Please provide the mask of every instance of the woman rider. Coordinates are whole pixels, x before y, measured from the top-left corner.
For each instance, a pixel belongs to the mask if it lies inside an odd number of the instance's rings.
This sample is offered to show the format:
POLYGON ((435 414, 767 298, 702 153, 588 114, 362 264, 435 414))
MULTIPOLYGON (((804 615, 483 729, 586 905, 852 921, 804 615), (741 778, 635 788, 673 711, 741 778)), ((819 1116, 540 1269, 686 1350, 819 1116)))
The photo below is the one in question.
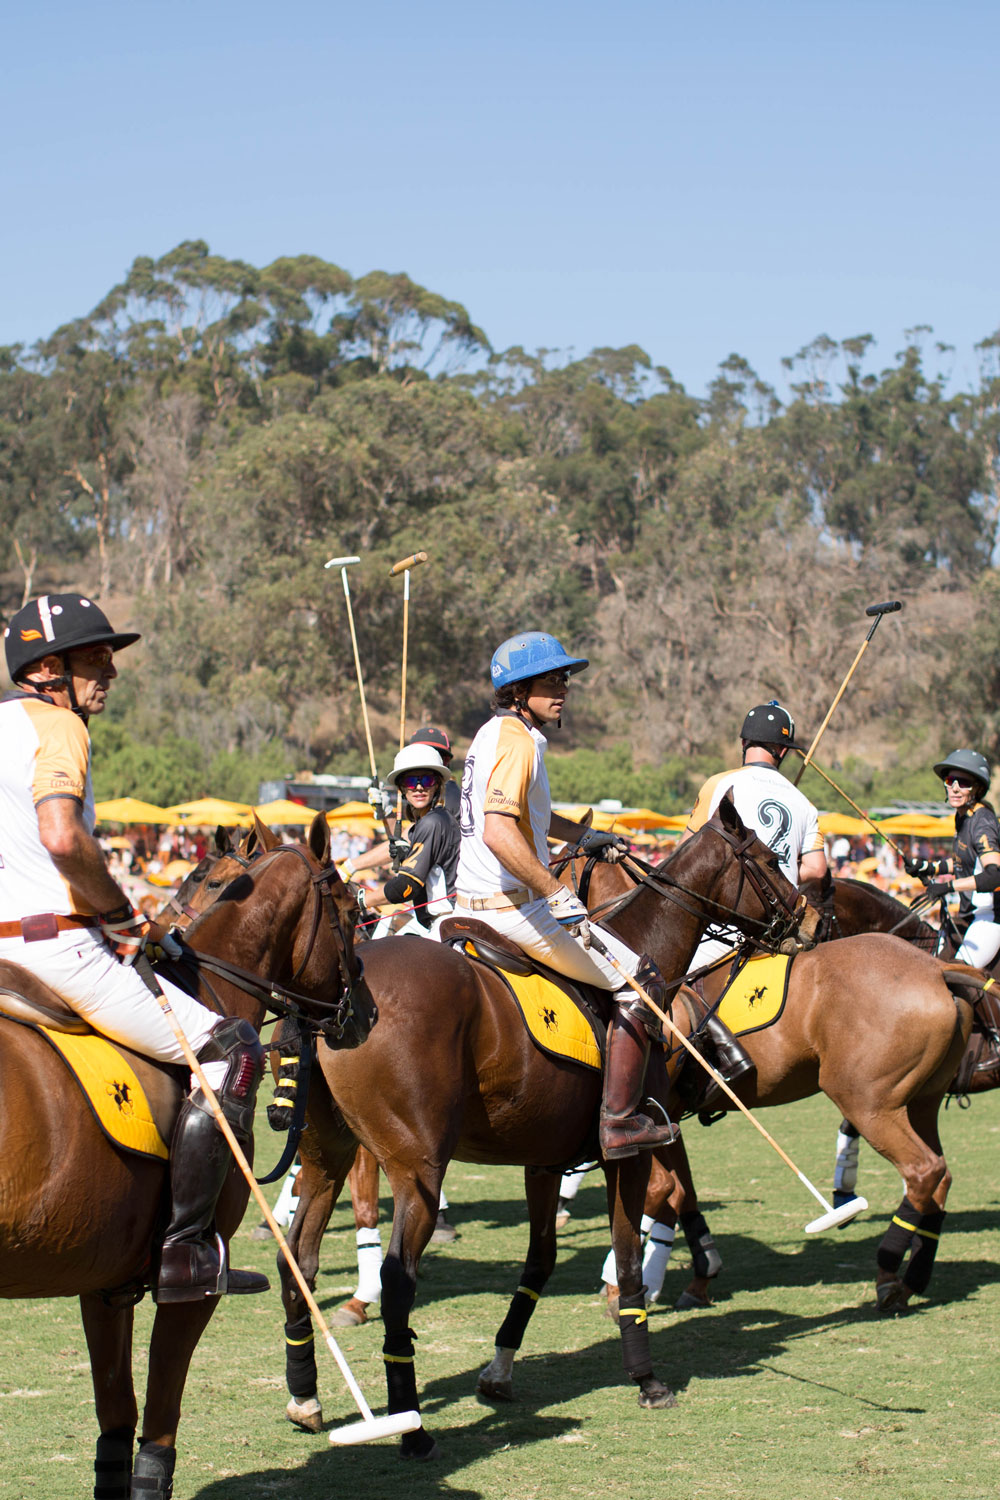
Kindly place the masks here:
POLYGON ((444 807, 443 792, 452 775, 437 749, 424 744, 409 744, 398 752, 388 781, 403 793, 411 825, 407 834, 409 851, 383 885, 364 893, 364 905, 369 908, 387 904, 411 903, 415 910, 404 931, 436 938, 441 918, 451 914, 460 842, 458 823, 444 807))
POLYGON ((984 800, 989 786, 991 770, 984 755, 971 749, 958 749, 932 767, 945 784, 948 804, 954 810, 956 830, 952 857, 938 862, 924 859, 905 863, 908 873, 924 880, 931 894, 942 895, 953 890, 960 894, 960 920, 965 927, 962 943, 955 957, 974 966, 988 968, 1000 951, 1000 824, 992 807, 984 800))

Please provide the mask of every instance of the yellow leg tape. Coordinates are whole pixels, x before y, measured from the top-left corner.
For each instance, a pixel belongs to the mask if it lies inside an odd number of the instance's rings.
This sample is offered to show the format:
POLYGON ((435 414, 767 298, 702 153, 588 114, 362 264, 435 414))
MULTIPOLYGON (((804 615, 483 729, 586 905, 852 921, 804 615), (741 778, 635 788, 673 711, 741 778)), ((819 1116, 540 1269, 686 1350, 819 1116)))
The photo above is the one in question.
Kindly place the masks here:
POLYGON ((918 1232, 918 1226, 914 1224, 909 1223, 894 1215, 892 1221, 892 1223, 913 1233, 918 1232))
POLYGON ((387 1354, 383 1354, 383 1361, 387 1363, 406 1363, 413 1364, 415 1361, 415 1356, 395 1356, 387 1354))
POLYGON ((995 979, 991 977, 983 986, 982 994, 990 989, 995 983, 995 979))
POLYGON ((518 1285, 517 1291, 527 1296, 536 1303, 540 1300, 540 1293, 522 1285, 518 1285))
POLYGON ((299 1339, 293 1339, 286 1337, 286 1344, 290 1346, 302 1346, 314 1341, 315 1336, 312 1332, 307 1338, 299 1339))
POLYGON ((276 1086, 277 1089, 293 1089, 297 1088, 298 1078, 292 1078, 290 1079, 279 1079, 279 1080, 276 1086))
POLYGON ((625 1308, 619 1307, 619 1318, 627 1316, 631 1316, 635 1318, 637 1324, 647 1321, 648 1315, 646 1310, 642 1308, 625 1308))

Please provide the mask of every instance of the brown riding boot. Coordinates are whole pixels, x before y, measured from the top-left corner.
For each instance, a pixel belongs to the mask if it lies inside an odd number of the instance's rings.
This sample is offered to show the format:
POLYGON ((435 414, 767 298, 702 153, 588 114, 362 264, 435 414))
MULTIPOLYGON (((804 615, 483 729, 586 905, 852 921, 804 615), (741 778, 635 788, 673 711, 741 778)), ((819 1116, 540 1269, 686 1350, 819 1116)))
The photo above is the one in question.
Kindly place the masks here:
POLYGON ((633 1004, 626 996, 632 992, 622 992, 615 996, 615 1011, 609 1032, 599 1130, 600 1147, 605 1159, 613 1160, 636 1155, 640 1149, 649 1150, 671 1144, 678 1136, 677 1128, 667 1119, 663 1125, 638 1112, 651 1042, 641 1018, 644 1008, 637 998, 633 1004))

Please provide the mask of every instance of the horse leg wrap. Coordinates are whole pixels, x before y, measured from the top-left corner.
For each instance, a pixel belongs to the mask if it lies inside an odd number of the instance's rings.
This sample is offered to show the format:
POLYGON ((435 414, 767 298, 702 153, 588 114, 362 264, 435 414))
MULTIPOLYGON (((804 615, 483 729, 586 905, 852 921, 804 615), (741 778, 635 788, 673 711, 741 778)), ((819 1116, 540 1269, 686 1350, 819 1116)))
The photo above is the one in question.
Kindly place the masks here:
POLYGON ((398 1333, 387 1334, 383 1346, 383 1358, 386 1368, 389 1414, 412 1410, 419 1410, 415 1374, 415 1356, 414 1343, 416 1336, 410 1328, 398 1333))
POLYGON ((946 1215, 942 1209, 920 1217, 916 1232, 916 1245, 910 1257, 903 1279, 904 1284, 913 1292, 921 1295, 925 1292, 930 1281, 938 1245, 946 1215))
POLYGON ((847 1202, 855 1193, 857 1181, 860 1139, 859 1133, 846 1118, 842 1123, 837 1135, 835 1168, 833 1181, 835 1206, 840 1206, 840 1202, 847 1202))
POLYGON ((272 1130, 279 1132, 287 1132, 290 1126, 298 1085, 299 1063, 299 1049, 297 1044, 279 1047, 280 1062, 278 1076, 275 1084, 272 1101, 267 1107, 266 1113, 268 1122, 272 1130))
POLYGON ((645 1285, 647 1305, 657 1301, 662 1290, 665 1275, 672 1251, 675 1235, 675 1227, 657 1222, 652 1225, 646 1244, 643 1257, 642 1278, 645 1285))
POLYGON ((623 1362, 626 1373, 636 1383, 653 1373, 650 1350, 644 1288, 635 1294, 619 1298, 619 1324, 621 1333, 623 1362))
POLYGON ((696 1276, 711 1279, 718 1275, 722 1268, 722 1261, 706 1222, 700 1211, 681 1213, 680 1222, 692 1257, 693 1271, 696 1276))
POLYGON ((298 1403, 317 1396, 317 1373, 314 1331, 309 1313, 296 1320, 285 1324, 286 1356, 286 1382, 290 1393, 298 1403))
MULTIPOLYGON (((223 1113, 240 1142, 247 1142, 252 1138, 254 1109, 257 1090, 265 1065, 265 1053, 256 1032, 249 1022, 235 1018, 225 1018, 214 1026, 211 1036, 199 1052, 198 1059, 200 1063, 225 1062, 226 1072, 222 1085, 214 1091, 223 1113)), ((211 1116, 211 1110, 199 1087, 191 1094, 191 1104, 211 1116)))
POLYGON ((379 1301, 381 1294, 381 1270, 383 1259, 379 1228, 360 1228, 356 1232, 358 1271, 358 1284, 355 1296, 358 1300, 367 1304, 379 1301))
POLYGON ((509 1350, 516 1350, 520 1349, 527 1326, 539 1300, 544 1286, 544 1281, 541 1277, 526 1274, 512 1299, 507 1315, 496 1336, 495 1342, 498 1347, 509 1350))
POLYGON ((920 1223, 922 1217, 905 1195, 879 1246, 877 1254, 878 1269, 895 1274, 899 1270, 903 1257, 909 1248, 920 1223))
POLYGON ((143 1442, 136 1456, 132 1472, 131 1493, 133 1500, 143 1500, 144 1496, 151 1500, 171 1500, 173 1492, 173 1476, 176 1459, 176 1448, 160 1446, 151 1442, 143 1442))
POLYGON ((133 1428, 121 1427, 99 1435, 96 1446, 94 1500, 129 1500, 135 1432, 133 1428))

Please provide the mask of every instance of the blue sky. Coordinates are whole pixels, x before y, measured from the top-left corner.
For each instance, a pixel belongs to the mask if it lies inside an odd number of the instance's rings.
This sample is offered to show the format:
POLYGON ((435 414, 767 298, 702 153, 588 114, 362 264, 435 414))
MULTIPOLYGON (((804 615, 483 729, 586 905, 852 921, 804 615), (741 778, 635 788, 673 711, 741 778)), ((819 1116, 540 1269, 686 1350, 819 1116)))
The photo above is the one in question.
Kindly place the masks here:
POLYGON ((776 3, 517 0, 491 7, 452 3, 262 3, 258 1, 54 3, 6 9, 0 28, 4 225, 0 240, 0 343, 31 341, 94 305, 139 254, 161 254, 184 238, 205 238, 216 252, 262 264, 280 254, 315 253, 352 271, 397 270, 464 304, 495 345, 575 349, 638 343, 698 394, 733 350, 780 384, 780 360, 817 336, 876 335, 875 365, 890 364, 907 328, 924 323, 957 351, 947 361, 957 387, 976 381, 974 343, 999 327, 996 82, 1000 7, 970 0, 776 3))

